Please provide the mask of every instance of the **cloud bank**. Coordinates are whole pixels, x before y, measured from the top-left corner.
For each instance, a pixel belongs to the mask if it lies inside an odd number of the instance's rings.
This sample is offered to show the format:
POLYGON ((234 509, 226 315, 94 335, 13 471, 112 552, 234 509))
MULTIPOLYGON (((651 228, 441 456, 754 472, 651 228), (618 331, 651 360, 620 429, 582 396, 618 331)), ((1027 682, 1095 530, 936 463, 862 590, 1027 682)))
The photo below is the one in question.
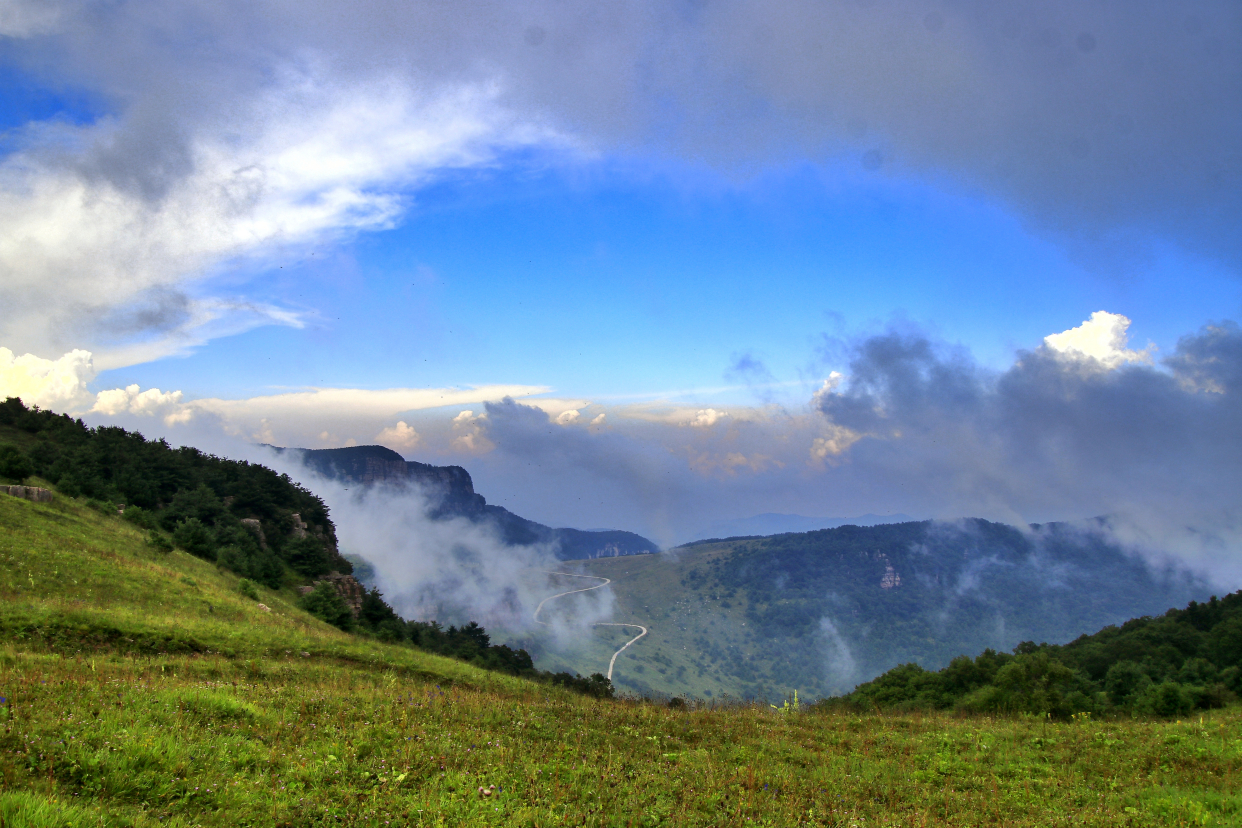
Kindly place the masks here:
POLYGON ((1242 9, 1227 0, 1192 2, 960 0, 951 4, 900 0, 785 0, 777 5, 632 3, 604 8, 551 2, 433 4, 363 0, 348 7, 322 2, 243 4, 10 0, 3 9, 3 57, 42 85, 82 92, 92 111, 26 125, 7 136, 0 173, 0 340, 17 349, 49 354, 89 346, 108 367, 182 351, 212 336, 258 324, 303 324, 306 310, 259 300, 263 269, 289 251, 393 225, 421 186, 448 171, 486 168, 530 151, 554 158, 610 157, 710 166, 732 177, 803 161, 834 168, 843 182, 913 179, 999 201, 1095 262, 1114 267, 1165 241, 1236 267, 1242 259, 1237 223, 1242 216, 1242 118, 1242 9))
POLYGON ((90 355, 75 351, 54 362, 0 350, 0 392, 84 412, 93 421, 118 421, 149 434, 232 434, 252 441, 314 446, 382 441, 424 462, 464 464, 490 502, 552 526, 629 528, 667 545, 687 538, 712 521, 769 512, 826 516, 896 513, 947 519, 980 517, 1017 524, 1105 517, 1120 541, 1190 565, 1227 585, 1242 577, 1242 530, 1237 493, 1242 487, 1242 331, 1235 322, 1215 322, 1181 338, 1172 352, 1157 360, 1152 349, 1135 350, 1128 341, 1129 319, 1102 310, 1076 328, 1048 336, 1002 371, 982 367, 965 348, 931 338, 917 328, 897 326, 849 341, 839 366, 800 410, 773 405, 711 409, 657 404, 606 406, 589 401, 516 398, 542 390, 517 385, 468 389, 310 390, 237 401, 184 400, 179 393, 134 387, 89 393, 90 355))

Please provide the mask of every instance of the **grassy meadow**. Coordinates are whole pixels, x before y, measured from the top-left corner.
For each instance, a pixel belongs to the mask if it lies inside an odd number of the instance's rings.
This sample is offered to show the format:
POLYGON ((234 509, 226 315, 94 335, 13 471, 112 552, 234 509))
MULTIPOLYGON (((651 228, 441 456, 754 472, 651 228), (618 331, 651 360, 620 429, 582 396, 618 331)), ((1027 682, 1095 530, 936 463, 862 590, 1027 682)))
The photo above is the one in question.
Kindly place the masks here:
POLYGON ((263 608, 240 593, 236 577, 181 552, 160 553, 127 523, 67 498, 39 504, 0 498, 0 826, 129 826, 820 825, 844 826, 1013 825, 1242 825, 1242 709, 1232 707, 1179 721, 1006 718, 862 714, 715 702, 672 707, 638 699, 603 701, 469 667, 460 662, 341 633, 296 609, 293 594, 260 589, 263 608))

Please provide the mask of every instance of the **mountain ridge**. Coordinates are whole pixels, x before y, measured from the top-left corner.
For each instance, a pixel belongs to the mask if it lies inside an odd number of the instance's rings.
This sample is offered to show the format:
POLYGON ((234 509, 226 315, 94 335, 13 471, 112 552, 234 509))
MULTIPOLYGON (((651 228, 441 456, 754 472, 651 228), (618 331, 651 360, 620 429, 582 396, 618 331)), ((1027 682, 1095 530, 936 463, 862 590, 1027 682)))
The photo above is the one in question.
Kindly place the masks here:
POLYGON ((496 527, 505 543, 512 545, 554 544, 558 559, 572 560, 654 553, 661 551, 659 546, 643 536, 624 530, 583 530, 565 527, 554 528, 519 516, 502 507, 488 504, 484 496, 476 492, 469 472, 461 466, 440 466, 407 460, 394 450, 377 445, 327 449, 275 448, 279 452, 297 452, 308 468, 327 478, 363 486, 386 485, 400 487, 414 485, 429 499, 429 516, 433 519, 462 517, 477 523, 489 523, 496 527))

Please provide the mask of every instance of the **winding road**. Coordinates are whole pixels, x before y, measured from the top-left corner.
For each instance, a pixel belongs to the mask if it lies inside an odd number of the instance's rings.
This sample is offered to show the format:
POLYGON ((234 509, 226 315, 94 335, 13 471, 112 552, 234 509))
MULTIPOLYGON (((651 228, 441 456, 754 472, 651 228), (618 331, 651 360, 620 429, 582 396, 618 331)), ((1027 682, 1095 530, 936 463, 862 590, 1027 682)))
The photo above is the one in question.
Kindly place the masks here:
MULTIPOLYGON (((541 621, 539 617, 541 610, 547 602, 562 596, 599 589, 611 583, 611 579, 600 576, 590 576, 559 572, 548 572, 547 574, 581 578, 588 578, 603 581, 601 583, 591 586, 555 594, 542 600, 536 608, 533 614, 533 620, 537 623, 548 626, 547 622, 541 621)), ((637 628, 641 631, 638 635, 628 641, 611 656, 606 677, 611 681, 616 660, 621 653, 648 633, 648 629, 643 625, 606 622, 596 622, 591 626, 613 626, 637 628)))

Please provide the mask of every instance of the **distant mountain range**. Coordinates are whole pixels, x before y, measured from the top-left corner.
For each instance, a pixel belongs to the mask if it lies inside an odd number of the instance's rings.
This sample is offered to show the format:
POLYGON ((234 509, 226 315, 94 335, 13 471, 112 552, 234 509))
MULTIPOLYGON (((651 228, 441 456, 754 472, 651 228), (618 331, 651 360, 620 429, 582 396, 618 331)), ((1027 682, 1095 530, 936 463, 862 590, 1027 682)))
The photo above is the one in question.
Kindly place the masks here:
POLYGON ((552 544, 561 560, 584 559, 653 553, 661 550, 656 543, 635 533, 619 530, 586 530, 550 527, 516 515, 502 507, 488 504, 483 496, 475 492, 471 475, 461 466, 438 466, 405 460, 397 451, 374 445, 331 449, 276 449, 282 452, 299 452, 307 467, 328 478, 356 485, 415 486, 429 500, 431 518, 436 519, 462 517, 478 523, 489 523, 495 526, 505 542, 512 545, 552 544))
POLYGON ((827 518, 778 513, 764 513, 750 517, 717 521, 696 533, 687 542, 692 543, 712 539, 765 536, 788 533, 798 533, 835 528, 848 525, 865 526, 910 522, 916 519, 904 514, 890 514, 886 515, 868 514, 850 518, 827 518))
MULTIPOLYGON (((650 633, 618 659, 614 682, 632 692, 779 700, 796 688, 805 699, 843 692, 898 665, 911 661, 934 671, 961 654, 975 655, 987 648, 1008 650, 1024 641, 1064 643, 1104 627, 1208 598, 1212 589, 1200 579, 1173 568, 1158 567, 1114 542, 1103 520, 1019 528, 976 519, 945 523, 926 521, 864 527, 853 525, 811 532, 690 544, 661 555, 583 562, 571 571, 612 579, 613 621, 646 626, 650 633)), ((561 652, 552 644, 530 643, 542 669, 598 670, 612 654, 606 646, 561 652)), ((602 626, 594 634, 620 646, 625 631, 602 626)))

